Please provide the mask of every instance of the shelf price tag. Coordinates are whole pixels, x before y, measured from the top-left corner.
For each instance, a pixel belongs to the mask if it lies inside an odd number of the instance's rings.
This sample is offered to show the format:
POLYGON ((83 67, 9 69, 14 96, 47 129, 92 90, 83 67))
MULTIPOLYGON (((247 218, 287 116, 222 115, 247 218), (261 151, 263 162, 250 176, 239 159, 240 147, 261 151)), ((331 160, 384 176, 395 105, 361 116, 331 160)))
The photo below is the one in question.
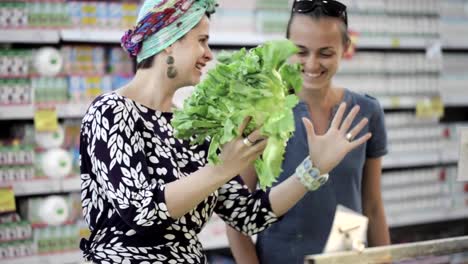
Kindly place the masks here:
POLYGON ((391 47, 394 48, 399 48, 401 46, 401 42, 399 38, 394 37, 394 38, 391 39, 391 47))
POLYGON ((390 99, 390 105, 392 108, 396 108, 401 106, 401 102, 400 97, 396 96, 392 96, 390 99))
POLYGON ((55 108, 36 108, 36 110, 34 116, 34 122, 35 130, 38 132, 53 132, 58 130, 58 117, 57 112, 55 108))
POLYGON ((12 212, 16 211, 15 197, 14 192, 12 187, 0 187, 0 213, 12 212))
POLYGON ((436 97, 432 98, 428 98, 420 101, 416 103, 416 116, 420 118, 439 118, 443 117, 444 113, 444 106, 442 101, 440 97, 436 97))

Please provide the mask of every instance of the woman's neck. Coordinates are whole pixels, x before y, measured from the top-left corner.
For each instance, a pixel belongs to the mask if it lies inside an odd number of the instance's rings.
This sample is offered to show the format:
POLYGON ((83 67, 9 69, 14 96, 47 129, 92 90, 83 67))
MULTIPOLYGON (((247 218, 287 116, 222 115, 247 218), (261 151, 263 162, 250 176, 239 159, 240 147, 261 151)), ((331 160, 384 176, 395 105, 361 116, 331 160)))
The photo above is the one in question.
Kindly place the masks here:
POLYGON ((121 95, 129 98, 140 104, 152 109, 164 112, 173 112, 173 98, 174 94, 177 89, 175 83, 164 76, 154 69, 147 69, 141 70, 140 68, 132 80, 125 86, 116 91, 121 95))
POLYGON ((343 100, 344 94, 344 90, 345 89, 333 86, 331 86, 325 89, 313 90, 302 90, 299 94, 300 99, 305 102, 306 102, 311 112, 319 112, 330 111, 334 106, 338 104, 343 100))

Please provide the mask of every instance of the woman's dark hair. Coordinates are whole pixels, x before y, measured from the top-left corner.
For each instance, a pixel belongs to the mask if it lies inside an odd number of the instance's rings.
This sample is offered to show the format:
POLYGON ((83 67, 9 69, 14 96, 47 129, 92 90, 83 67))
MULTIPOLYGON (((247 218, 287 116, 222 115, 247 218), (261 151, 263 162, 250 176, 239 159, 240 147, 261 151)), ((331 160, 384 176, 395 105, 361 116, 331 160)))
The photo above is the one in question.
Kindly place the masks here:
POLYGON ((342 37, 343 45, 346 46, 350 43, 350 37, 349 37, 347 24, 342 19, 332 16, 328 15, 322 8, 318 7, 309 12, 305 13, 301 13, 291 12, 291 15, 289 19, 287 27, 286 36, 289 40, 290 34, 290 28, 293 20, 295 16, 300 15, 308 16, 312 19, 316 20, 320 20, 322 18, 334 18, 339 20, 343 23, 340 23, 340 32, 342 37))
MULTIPOLYGON (((141 69, 147 69, 152 67, 155 55, 153 55, 143 60, 139 63, 136 64, 136 70, 141 69)), ((207 12, 205 14, 209 19, 211 16, 211 14, 207 12)), ((185 35, 180 38, 180 39, 184 39, 185 35)))

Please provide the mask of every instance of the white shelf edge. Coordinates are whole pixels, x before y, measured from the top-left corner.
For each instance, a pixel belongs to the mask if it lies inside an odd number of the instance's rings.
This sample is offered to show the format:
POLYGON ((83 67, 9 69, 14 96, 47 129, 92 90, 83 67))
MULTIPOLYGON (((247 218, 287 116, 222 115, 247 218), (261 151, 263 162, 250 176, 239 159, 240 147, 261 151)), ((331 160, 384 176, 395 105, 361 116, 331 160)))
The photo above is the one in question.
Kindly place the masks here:
POLYGON ((452 155, 441 157, 441 153, 437 152, 431 153, 425 153, 417 152, 413 153, 391 153, 386 156, 384 155, 382 168, 387 169, 405 167, 423 166, 430 165, 435 165, 440 163, 444 163, 457 162, 458 160, 457 155, 452 155))
MULTIPOLYGON (((35 106, 30 104, 26 105, 20 105, 4 106, 0 106, 0 120, 10 120, 14 119, 25 120, 34 118, 34 112, 35 106)), ((90 103, 66 103, 64 104, 56 104, 57 113, 59 118, 79 118, 83 117, 90 103)))
MULTIPOLYGON (((427 96, 378 96, 377 98, 384 109, 413 108, 414 108, 419 101, 431 98, 427 96)), ((29 104, 27 105, 6 105, 0 106, 0 120, 11 120, 13 119, 22 120, 34 119, 34 105, 29 104)), ((57 113, 59 118, 82 118, 90 104, 90 102, 85 103, 70 103, 56 104, 57 113)), ((460 100, 460 105, 465 98, 453 98, 447 105, 452 105, 456 104, 454 100, 460 100)), ((464 105, 468 105, 467 100, 464 105)))
MULTIPOLYGON (((0 29, 0 43, 10 43, 14 42, 29 43, 57 43, 61 40, 75 42, 108 43, 119 43, 126 29, 89 29, 83 28, 81 29, 57 29, 0 29)), ((255 46, 270 40, 284 39, 286 34, 282 33, 241 32, 211 32, 210 45, 241 46, 245 45, 250 46, 255 46)), ((441 40, 421 37, 375 36, 376 37, 363 36, 358 38, 357 48, 381 48, 385 49, 398 48, 419 48, 424 49, 430 44, 441 40)), ((447 43, 447 49, 459 44, 447 43)))
POLYGON ((102 43, 120 43, 120 40, 123 35, 125 31, 124 29, 120 30, 114 29, 107 29, 109 30, 103 29, 61 29, 60 32, 60 36, 63 41, 85 42, 102 43))
POLYGON ((59 34, 57 30, 33 29, 0 29, 0 43, 31 43, 50 44, 54 44, 59 43, 60 39, 59 34))
POLYGON ((383 49, 391 48, 389 49, 396 48, 418 48, 425 49, 432 43, 436 42, 441 40, 434 38, 413 37, 385 36, 382 37, 378 36, 372 37, 366 36, 358 37, 357 48, 385 48, 383 49))
POLYGON ((63 192, 77 192, 81 190, 81 179, 77 176, 67 178, 63 179, 39 179, 29 180, 0 183, 0 187, 5 187, 12 186, 15 196, 19 196, 38 195, 54 193, 63 192))
POLYGON ((415 108, 418 103, 419 102, 426 99, 430 99, 430 97, 428 96, 377 96, 376 98, 378 99, 381 105, 384 109, 388 109, 409 108, 415 108))
POLYGON ((419 212, 414 214, 410 214, 404 213, 398 216, 392 217, 387 217, 389 222, 389 227, 398 227, 412 225, 432 223, 444 221, 464 218, 468 218, 468 208, 466 209, 462 209, 440 210, 428 210, 424 213, 419 212))
POLYGON ((448 95, 442 95, 442 100, 445 106, 462 107, 467 107, 468 105, 468 95, 466 94, 460 94, 456 95, 452 95, 446 96, 448 95))
POLYGON ((83 262, 81 251, 77 250, 77 251, 66 252, 62 253, 49 254, 45 255, 37 255, 8 259, 0 259, 1 264, 22 264, 26 263, 31 264, 79 264, 83 262))
POLYGON ((209 44, 212 45, 242 46, 244 45, 255 46, 263 43, 267 41, 285 39, 285 35, 276 33, 274 34, 265 34, 252 32, 252 33, 227 32, 211 32, 210 35, 210 39, 209 44))

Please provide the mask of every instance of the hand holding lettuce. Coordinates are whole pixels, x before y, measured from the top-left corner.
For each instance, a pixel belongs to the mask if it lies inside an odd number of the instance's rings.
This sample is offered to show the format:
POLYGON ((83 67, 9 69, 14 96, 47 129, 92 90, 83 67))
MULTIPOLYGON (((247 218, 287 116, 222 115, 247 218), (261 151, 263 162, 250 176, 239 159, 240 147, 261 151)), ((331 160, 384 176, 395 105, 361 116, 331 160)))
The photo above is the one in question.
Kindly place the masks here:
POLYGON ((255 168, 262 188, 271 186, 281 172, 281 166, 286 144, 294 131, 294 118, 292 110, 299 100, 295 94, 300 90, 302 83, 299 65, 286 64, 287 59, 297 51, 297 47, 291 42, 287 40, 269 42, 250 50, 243 49, 234 53, 225 53, 218 56, 218 63, 215 68, 209 71, 207 77, 197 87, 191 97, 185 101, 183 109, 175 111, 172 124, 176 132, 175 136, 182 139, 192 138, 194 143, 201 144, 208 136, 211 140, 208 156, 208 161, 215 164, 219 163, 218 152, 223 145, 238 136, 238 128, 246 116, 251 116, 252 119, 243 136, 250 134, 255 128, 261 127, 261 133, 268 137, 268 144, 260 158, 255 161, 255 168))

